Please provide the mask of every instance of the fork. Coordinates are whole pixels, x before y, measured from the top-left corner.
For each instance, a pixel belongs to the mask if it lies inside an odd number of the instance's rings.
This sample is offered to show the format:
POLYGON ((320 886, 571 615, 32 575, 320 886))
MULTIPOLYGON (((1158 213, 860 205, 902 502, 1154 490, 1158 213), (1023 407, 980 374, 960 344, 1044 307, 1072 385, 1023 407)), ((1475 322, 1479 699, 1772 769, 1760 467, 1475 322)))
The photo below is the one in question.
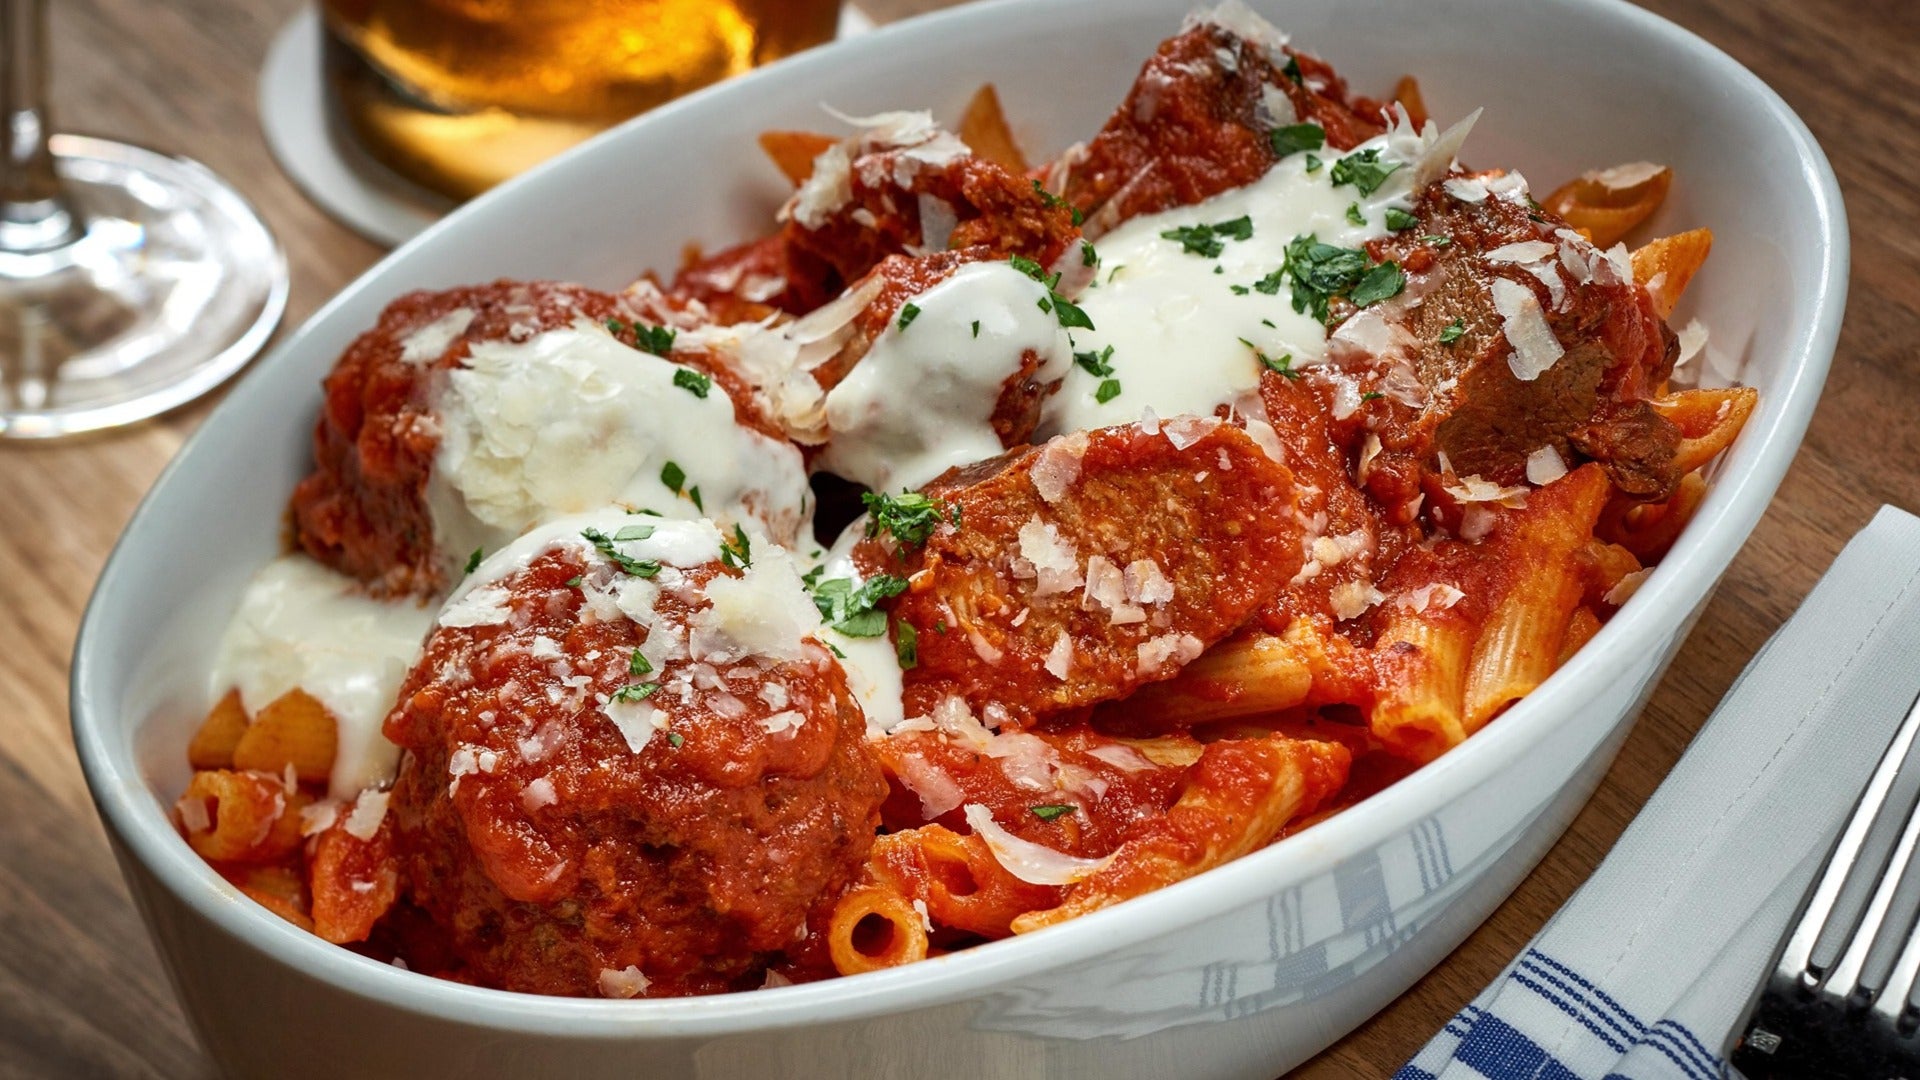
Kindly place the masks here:
POLYGON ((1742 1024, 1729 1061, 1752 1080, 1789 1080, 1832 1077, 1853 1080, 1920 1080, 1920 936, 1913 931, 1920 912, 1920 814, 1920 699, 1916 699, 1865 787, 1742 1024))

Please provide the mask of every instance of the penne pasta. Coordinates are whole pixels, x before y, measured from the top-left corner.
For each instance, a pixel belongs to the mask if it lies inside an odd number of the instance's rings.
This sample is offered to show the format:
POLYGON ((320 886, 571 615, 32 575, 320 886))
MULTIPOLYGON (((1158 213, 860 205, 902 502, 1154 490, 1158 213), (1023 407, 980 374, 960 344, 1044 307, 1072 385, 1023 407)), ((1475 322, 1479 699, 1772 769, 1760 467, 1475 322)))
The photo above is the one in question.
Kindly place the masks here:
POLYGON ((841 975, 854 974, 907 964, 927 957, 929 928, 925 916, 913 906, 909 898, 896 891, 872 885, 857 887, 841 897, 830 915, 827 934, 832 965, 841 975))
POLYGON ((839 141, 833 137, 810 132, 792 131, 766 131, 759 136, 760 146, 778 169, 796 187, 804 183, 812 174, 815 160, 819 155, 839 141))
POLYGON ((1747 387, 1682 390, 1649 400, 1654 411, 1676 425, 1683 435, 1675 450, 1674 467, 1679 472, 1690 473, 1702 468, 1728 448, 1741 430, 1757 402, 1757 392, 1747 387))
POLYGON ((233 766, 235 749, 248 729, 249 723, 238 690, 234 688, 222 696, 196 731, 188 747, 188 762, 194 769, 227 769, 233 766))
POLYGON ((329 778, 336 752, 338 724, 321 703, 305 691, 295 688, 261 709, 233 747, 232 760, 234 768, 277 774, 290 767, 302 783, 323 783, 329 778))
POLYGON ((1029 933, 1190 877, 1266 845, 1297 814, 1308 811, 1332 795, 1345 780, 1351 757, 1344 746, 1275 737, 1261 740, 1232 740, 1211 744, 1194 767, 1187 788, 1163 818, 1149 821, 1088 877, 1068 887, 1063 901, 1055 907, 1029 912, 1012 921, 1014 933, 1029 933))
POLYGON ((957 134, 976 156, 1000 165, 1016 174, 1026 174, 1030 168, 1011 131, 993 84, 987 83, 981 86, 970 99, 957 127, 957 134))
POLYGON ((1587 235, 1595 246, 1608 248, 1621 241, 1627 233, 1648 219, 1663 202, 1672 182, 1672 171, 1666 167, 1640 162, 1587 173, 1562 185, 1541 202, 1544 207, 1587 235))
POLYGON ((1709 229, 1700 228, 1656 239, 1632 252, 1631 263, 1635 280, 1647 289, 1655 312, 1663 319, 1671 316, 1692 278, 1706 259, 1711 248, 1712 234, 1709 229))
POLYGON ((197 771, 175 807, 187 841, 199 855, 216 863, 270 863, 293 853, 301 838, 301 808, 311 800, 296 789, 289 789, 280 778, 257 773, 223 770, 197 771))

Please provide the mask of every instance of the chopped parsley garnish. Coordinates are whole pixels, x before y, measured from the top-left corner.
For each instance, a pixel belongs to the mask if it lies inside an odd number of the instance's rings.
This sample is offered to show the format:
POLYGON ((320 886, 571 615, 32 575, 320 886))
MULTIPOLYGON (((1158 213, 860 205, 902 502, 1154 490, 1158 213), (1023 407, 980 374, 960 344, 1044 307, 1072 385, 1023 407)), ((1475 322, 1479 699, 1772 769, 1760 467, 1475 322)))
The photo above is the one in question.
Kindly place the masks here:
POLYGON ((660 472, 660 479, 663 485, 676 494, 681 494, 685 485, 686 475, 683 469, 676 463, 672 461, 667 461, 660 472))
POLYGON ((1275 270, 1258 281, 1253 286, 1254 290, 1266 295, 1277 295, 1282 283, 1284 268, 1275 270))
POLYGON ((1464 321, 1462 317, 1456 317, 1438 333, 1438 340, 1441 344, 1450 345, 1460 339, 1465 333, 1464 321))
POLYGON ((904 332, 920 313, 921 309, 915 304, 908 302, 903 305, 900 311, 896 325, 899 331, 904 332))
POLYGON ((803 575, 801 579, 804 587, 810 591, 816 586, 825 570, 825 564, 817 564, 803 575))
POLYGON ((1304 167, 1304 171, 1309 174, 1315 173, 1321 169, 1323 165, 1322 159, 1318 156, 1308 152, 1304 167))
POLYGON ((629 668, 630 673, 636 675, 650 674, 654 670, 652 665, 643 654, 640 649, 635 648, 630 655, 629 668))
POLYGON ((975 320, 971 322, 972 337, 977 339, 980 332, 980 320, 975 320))
POLYGON ((1324 128, 1308 121, 1274 129, 1269 136, 1272 148, 1276 156, 1285 157, 1295 153, 1322 149, 1325 142, 1324 128))
POLYGON ((1297 312, 1310 313, 1323 324, 1329 317, 1329 301, 1352 290, 1367 271, 1367 258, 1364 251, 1339 247, 1319 242, 1313 234, 1295 237, 1287 246, 1284 269, 1292 281, 1292 307, 1297 312))
POLYGON ((617 541, 597 529, 589 527, 583 530, 581 535, 588 540, 623 571, 634 576, 650 578, 658 574, 662 564, 652 560, 637 560, 619 551, 615 545, 617 541))
POLYGON ((1030 807, 1031 812, 1042 820, 1050 822, 1068 814, 1075 812, 1078 808, 1072 804, 1043 804, 1030 807))
POLYGON ((1241 241, 1250 240, 1253 234, 1253 224, 1249 215, 1244 215, 1238 218, 1209 225, 1184 226, 1162 231, 1159 236, 1180 243, 1184 252, 1207 258, 1216 258, 1225 250, 1221 237, 1241 241))
POLYGON ((838 658, 843 660, 848 657, 839 647, 831 643, 828 643, 829 650, 838 658))
POLYGON ((1099 352, 1087 351, 1072 353, 1075 363, 1094 377, 1107 377, 1115 373, 1110 361, 1115 348, 1110 344, 1099 352))
POLYGON ((1095 329, 1094 324, 1082 309, 1057 292, 1057 287, 1061 275, 1057 273, 1049 276, 1039 263, 1023 256, 1016 255, 1009 257, 1009 263, 1015 268, 1046 287, 1049 295, 1038 302, 1040 309, 1055 314, 1062 328, 1074 328, 1095 329))
POLYGON ((1356 305, 1363 308, 1396 296, 1405 288, 1405 275, 1397 262, 1388 260, 1370 268, 1353 288, 1348 298, 1356 305))
POLYGON ((694 485, 687 492, 689 499, 693 502, 697 509, 704 513, 704 507, 700 489, 698 485, 694 485))
POLYGON ((1095 267, 1100 260, 1093 243, 1083 240, 1081 246, 1082 265, 1086 267, 1095 267))
POLYGON ((1384 218, 1386 227, 1391 231, 1398 232, 1412 227, 1418 224, 1418 219, 1408 211, 1395 207, 1388 207, 1385 212, 1384 218))
POLYGON ((465 564, 463 574, 470 575, 480 566, 484 556, 483 549, 477 547, 470 555, 465 564))
POLYGON ((1096 402, 1104 404, 1116 397, 1123 391, 1120 381, 1111 377, 1102 381, 1094 394, 1096 402))
POLYGON ((636 323, 633 327, 636 338, 636 346, 643 351, 664 357, 671 351, 676 335, 676 330, 663 326, 648 326, 636 323))
POLYGON ((1231 292, 1235 295, 1247 295, 1251 291, 1248 286, 1235 284, 1229 286, 1231 292))
POLYGON ((698 398, 704 399, 708 397, 713 381, 710 375, 687 368, 681 368, 674 371, 673 384, 694 394, 698 398))
POLYGON ((862 494, 862 501, 870 514, 865 535, 871 539, 884 530, 902 544, 914 547, 924 545, 943 519, 943 508, 937 501, 921 493, 904 490, 899 496, 869 492, 862 494))
POLYGON ((1351 203, 1346 211, 1345 215, 1348 221, 1357 226, 1364 227, 1366 224, 1366 220, 1357 203, 1351 203))
POLYGON ((1125 268, 1125 264, 1117 264, 1110 268, 1106 283, 1110 284, 1114 281, 1120 271, 1125 268))
POLYGON ((736 523, 733 530, 732 539, 722 538, 720 558, 722 563, 726 568, 743 570, 750 567, 752 562, 750 540, 740 524, 736 523))
POLYGON ((1390 175, 1401 167, 1400 163, 1382 163, 1379 159, 1379 148, 1373 148, 1348 155, 1336 161, 1329 174, 1334 187, 1353 184, 1362 196, 1370 195, 1381 186, 1390 175))
POLYGON ((875 608, 879 602, 903 592, 907 586, 907 579, 883 574, 872 577, 856 588, 848 577, 819 581, 811 587, 812 598, 822 617, 832 629, 851 637, 877 637, 885 632, 887 621, 885 613, 875 608))
POLYGON ((1070 211, 1072 223, 1077 227, 1083 224, 1083 214, 1078 208, 1073 206, 1060 197, 1045 189, 1039 180, 1033 180, 1032 185, 1035 192, 1040 195, 1044 204, 1051 208, 1064 208, 1070 211))
POLYGON ((660 683, 637 683, 623 686, 613 692, 611 696, 613 701, 628 702, 637 702, 645 700, 660 689, 660 683))
POLYGON ((1361 400, 1364 402, 1381 399, 1385 397, 1384 393, 1377 391, 1369 391, 1362 395, 1361 400))
POLYGON ((902 621, 895 624, 895 646, 898 663, 902 670, 908 670, 917 666, 917 633, 911 624, 902 621))
POLYGON ((947 635, 947 626, 944 619, 936 621, 935 631, 942 636, 947 635))
POLYGON ((617 542, 639 541, 648 539, 655 533, 655 527, 648 525, 629 525, 621 528, 613 535, 612 539, 617 542))
POLYGON ((666 735, 670 745, 677 750, 684 745, 685 739, 680 733, 669 731, 666 735))
POLYGON ((1450 237, 1430 234, 1421 236, 1421 241, 1434 247, 1444 247, 1449 245, 1453 242, 1450 237))
POLYGON ((566 581, 565 585, 570 588, 579 588, 583 581, 583 575, 576 575, 566 581))
POLYGON ((1304 79, 1295 56, 1289 55, 1287 63, 1282 69, 1282 73, 1297 85, 1304 85, 1304 79))
POLYGON ((1263 367, 1289 379, 1297 379, 1302 376, 1291 367, 1292 358, 1290 353, 1283 354, 1277 358, 1270 357, 1250 341, 1244 338, 1238 339, 1250 349, 1263 367))

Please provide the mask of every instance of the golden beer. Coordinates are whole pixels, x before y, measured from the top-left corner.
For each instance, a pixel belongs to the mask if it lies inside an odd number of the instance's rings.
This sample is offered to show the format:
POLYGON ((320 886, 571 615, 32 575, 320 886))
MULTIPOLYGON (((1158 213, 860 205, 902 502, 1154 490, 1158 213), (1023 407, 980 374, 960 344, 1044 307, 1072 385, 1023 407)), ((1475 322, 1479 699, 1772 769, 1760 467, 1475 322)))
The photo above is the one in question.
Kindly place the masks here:
POLYGON ((831 38, 842 0, 322 0, 327 29, 327 69, 339 115, 372 155, 407 178, 456 198, 467 198, 620 121, 698 88, 831 38))

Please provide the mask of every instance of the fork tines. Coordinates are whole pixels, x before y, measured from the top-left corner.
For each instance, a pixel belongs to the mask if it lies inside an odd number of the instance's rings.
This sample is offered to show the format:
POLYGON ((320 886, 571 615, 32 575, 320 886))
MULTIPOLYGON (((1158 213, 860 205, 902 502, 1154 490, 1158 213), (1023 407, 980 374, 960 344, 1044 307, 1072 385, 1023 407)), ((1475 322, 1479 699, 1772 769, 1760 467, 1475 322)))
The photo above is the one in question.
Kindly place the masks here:
POLYGON ((1920 940, 1913 931, 1920 912, 1920 814, 1920 700, 1916 700, 1868 781, 1762 987, 1758 1001, 1741 1028, 1731 1061, 1750 1078, 1843 1077, 1870 1080, 1920 1080, 1920 940))

